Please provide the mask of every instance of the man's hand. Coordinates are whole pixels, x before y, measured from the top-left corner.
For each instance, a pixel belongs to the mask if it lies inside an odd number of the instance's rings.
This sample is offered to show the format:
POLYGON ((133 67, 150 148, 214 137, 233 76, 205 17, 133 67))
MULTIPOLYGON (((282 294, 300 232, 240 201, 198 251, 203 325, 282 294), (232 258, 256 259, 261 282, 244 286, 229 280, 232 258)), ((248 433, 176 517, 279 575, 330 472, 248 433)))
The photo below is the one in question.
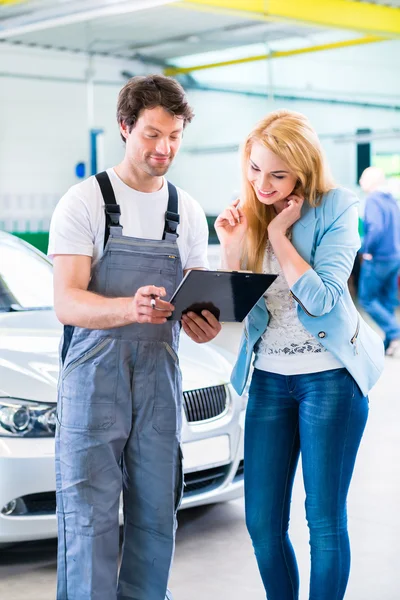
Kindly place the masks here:
POLYGON ((192 311, 182 316, 182 325, 185 332, 195 343, 203 343, 208 342, 215 338, 221 330, 221 325, 214 315, 210 311, 204 310, 201 317, 192 311))
POLYGON ((132 301, 132 321, 138 323, 162 324, 166 322, 168 317, 171 316, 174 309, 173 305, 160 299, 166 295, 166 290, 162 287, 151 286, 145 286, 138 289, 132 301))

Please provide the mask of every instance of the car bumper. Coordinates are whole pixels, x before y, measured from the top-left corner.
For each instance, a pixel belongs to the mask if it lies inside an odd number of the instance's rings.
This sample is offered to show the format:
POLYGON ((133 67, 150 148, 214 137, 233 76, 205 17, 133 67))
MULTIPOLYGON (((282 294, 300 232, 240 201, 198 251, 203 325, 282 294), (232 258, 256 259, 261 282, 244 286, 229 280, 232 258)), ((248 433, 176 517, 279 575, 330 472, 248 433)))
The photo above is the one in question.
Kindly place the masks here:
MULTIPOLYGON (((54 438, 33 439, 14 439, 0 438, 0 471, 1 475, 0 488, 0 511, 9 503, 17 498, 33 497, 47 493, 54 494, 55 486, 54 451, 54 438)), ((0 513, 0 544, 12 542, 45 539, 57 536, 57 527, 54 509, 48 514, 35 514, 34 509, 32 512, 22 516, 6 516, 0 513)))
MULTIPOLYGON (((29 511, 20 516, 0 514, 0 544, 12 543, 57 537, 57 524, 55 507, 54 438, 45 438, 36 440, 0 438, 0 511, 15 499, 22 498, 29 511)), ((243 434, 244 410, 239 415, 237 410, 212 424, 190 426, 185 422, 183 432, 183 452, 185 456, 185 445, 217 436, 230 436, 230 459, 220 464, 211 464, 185 469, 185 480, 186 484, 181 509, 207 504, 222 502, 238 498, 243 495, 243 434)))

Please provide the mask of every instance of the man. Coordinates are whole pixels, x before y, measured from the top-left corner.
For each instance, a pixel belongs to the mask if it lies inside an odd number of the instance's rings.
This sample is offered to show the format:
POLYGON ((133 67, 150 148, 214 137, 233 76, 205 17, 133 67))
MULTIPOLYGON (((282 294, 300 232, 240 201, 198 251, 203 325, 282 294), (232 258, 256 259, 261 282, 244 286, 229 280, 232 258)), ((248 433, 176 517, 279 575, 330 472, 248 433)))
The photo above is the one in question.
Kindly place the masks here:
MULTIPOLYGON (((163 600, 170 597, 167 586, 174 545, 177 509, 181 499, 183 482, 180 443, 181 409, 181 376, 177 355, 180 324, 173 320, 173 306, 167 301, 188 269, 207 269, 208 230, 204 212, 190 196, 168 183, 163 177, 179 149, 184 129, 194 116, 181 86, 172 79, 157 75, 132 78, 119 93, 117 114, 121 136, 125 144, 125 156, 120 164, 71 188, 57 206, 51 224, 49 254, 54 257, 55 312, 65 327, 62 341, 56 441, 56 468, 59 539, 57 600, 163 600), (118 514, 121 488, 124 502, 124 535, 122 561, 118 580, 119 527, 118 514)), ((203 318, 190 313, 182 319, 183 329, 192 340, 201 343, 214 339, 221 326, 211 313, 204 311, 203 318)))
POLYGON ((400 267, 400 210, 396 200, 386 189, 384 172, 376 167, 369 167, 363 173, 360 179, 360 185, 363 191, 368 194, 366 200, 364 219, 364 238, 362 252, 363 260, 360 273, 359 288, 359 300, 361 305, 384 332, 386 354, 390 356, 400 356, 400 325, 396 318, 395 311, 399 304, 399 298, 398 279, 400 267))

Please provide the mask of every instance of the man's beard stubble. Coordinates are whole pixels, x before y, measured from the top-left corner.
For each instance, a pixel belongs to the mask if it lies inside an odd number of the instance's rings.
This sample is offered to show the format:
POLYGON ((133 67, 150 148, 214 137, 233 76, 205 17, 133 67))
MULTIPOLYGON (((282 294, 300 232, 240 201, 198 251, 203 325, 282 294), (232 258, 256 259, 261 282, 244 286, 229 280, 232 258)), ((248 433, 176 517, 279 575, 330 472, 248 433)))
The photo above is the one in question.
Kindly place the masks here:
POLYGON ((166 164, 162 164, 158 166, 151 163, 150 161, 150 157, 146 157, 145 160, 146 169, 145 169, 148 174, 155 177, 159 177, 165 175, 169 169, 172 163, 174 157, 170 156, 168 161, 166 164))

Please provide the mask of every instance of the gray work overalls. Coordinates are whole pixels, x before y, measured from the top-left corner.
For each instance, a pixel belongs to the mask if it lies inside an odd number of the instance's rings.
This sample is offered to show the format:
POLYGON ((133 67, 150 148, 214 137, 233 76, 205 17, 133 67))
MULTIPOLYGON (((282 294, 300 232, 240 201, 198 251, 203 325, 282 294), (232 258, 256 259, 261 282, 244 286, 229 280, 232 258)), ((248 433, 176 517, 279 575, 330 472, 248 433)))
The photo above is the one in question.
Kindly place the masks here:
MULTIPOLYGON (((177 509, 181 499, 183 487, 182 459, 180 445, 182 399, 181 376, 177 355, 180 326, 175 320, 161 325, 137 323, 114 329, 100 330, 65 327, 61 350, 61 365, 58 400, 58 423, 56 435, 56 471, 58 528, 59 535, 57 600, 163 600, 170 597, 167 585, 174 548, 177 509), (124 503, 124 536, 122 560, 118 582, 119 527, 118 518, 121 489, 124 503)), ((103 255, 93 272, 88 290, 109 297, 133 297, 138 288, 147 285, 164 286, 169 299, 182 278, 182 267, 177 244, 178 201, 176 188, 168 183, 169 199, 163 240, 146 240, 122 236, 122 228, 119 224, 120 213, 108 175, 102 172, 97 177, 105 202, 107 239, 103 255)))

